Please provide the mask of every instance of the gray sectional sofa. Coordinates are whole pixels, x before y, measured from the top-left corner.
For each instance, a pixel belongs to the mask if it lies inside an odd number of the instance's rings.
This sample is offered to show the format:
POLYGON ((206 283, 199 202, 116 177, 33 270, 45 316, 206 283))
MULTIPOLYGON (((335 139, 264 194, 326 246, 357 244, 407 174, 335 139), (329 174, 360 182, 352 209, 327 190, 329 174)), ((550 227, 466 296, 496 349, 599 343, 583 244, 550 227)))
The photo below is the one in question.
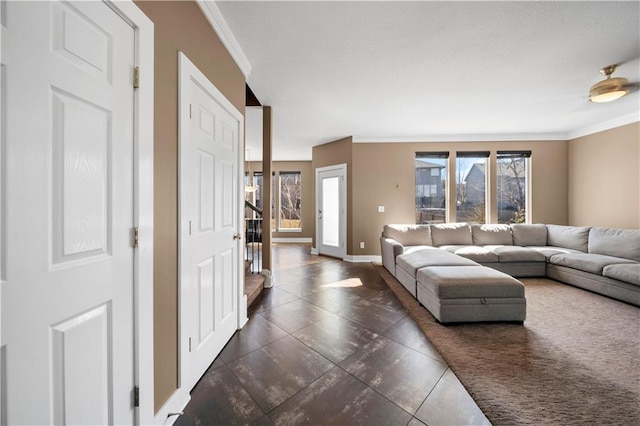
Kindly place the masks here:
POLYGON ((597 227, 583 227, 539 224, 483 225, 461 223, 430 225, 385 225, 381 239, 382 260, 385 267, 415 296, 419 285, 418 274, 421 269, 445 266, 457 267, 480 266, 489 267, 514 277, 547 277, 635 305, 640 307, 640 230, 597 227))

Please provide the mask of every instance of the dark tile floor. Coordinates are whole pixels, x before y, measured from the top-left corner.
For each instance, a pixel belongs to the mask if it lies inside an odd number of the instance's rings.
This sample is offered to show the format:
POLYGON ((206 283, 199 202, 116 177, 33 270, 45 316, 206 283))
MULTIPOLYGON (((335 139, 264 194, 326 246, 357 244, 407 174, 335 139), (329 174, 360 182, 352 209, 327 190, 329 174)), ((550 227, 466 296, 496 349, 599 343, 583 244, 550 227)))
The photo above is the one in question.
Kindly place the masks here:
POLYGON ((276 284, 272 289, 264 290, 249 311, 249 322, 235 334, 192 392, 192 398, 175 425, 226 425, 237 424, 270 425, 464 425, 489 423, 464 388, 377 273, 369 263, 350 263, 310 254, 310 245, 280 244, 273 248, 273 274, 276 284))

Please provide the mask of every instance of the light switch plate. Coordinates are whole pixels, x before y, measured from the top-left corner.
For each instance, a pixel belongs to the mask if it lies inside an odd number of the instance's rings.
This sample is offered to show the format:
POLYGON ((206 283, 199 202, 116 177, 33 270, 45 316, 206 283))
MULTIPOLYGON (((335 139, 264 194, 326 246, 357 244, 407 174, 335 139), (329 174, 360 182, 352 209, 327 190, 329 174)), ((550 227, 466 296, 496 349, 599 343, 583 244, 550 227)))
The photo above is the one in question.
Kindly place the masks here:
POLYGON ((385 210, 385 206, 378 206, 378 211, 379 213, 383 213, 385 210))

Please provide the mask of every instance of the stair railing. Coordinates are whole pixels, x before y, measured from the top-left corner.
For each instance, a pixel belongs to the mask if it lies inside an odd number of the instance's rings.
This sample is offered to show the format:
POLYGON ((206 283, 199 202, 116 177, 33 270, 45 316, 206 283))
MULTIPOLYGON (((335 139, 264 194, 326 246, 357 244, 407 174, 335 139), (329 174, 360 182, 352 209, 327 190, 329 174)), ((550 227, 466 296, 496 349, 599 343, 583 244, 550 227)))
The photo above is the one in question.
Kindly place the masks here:
POLYGON ((252 273, 261 273, 262 255, 262 216, 263 212, 257 207, 249 201, 245 200, 245 259, 251 262, 250 271, 252 273), (257 214, 253 216, 247 209, 247 208, 257 214))

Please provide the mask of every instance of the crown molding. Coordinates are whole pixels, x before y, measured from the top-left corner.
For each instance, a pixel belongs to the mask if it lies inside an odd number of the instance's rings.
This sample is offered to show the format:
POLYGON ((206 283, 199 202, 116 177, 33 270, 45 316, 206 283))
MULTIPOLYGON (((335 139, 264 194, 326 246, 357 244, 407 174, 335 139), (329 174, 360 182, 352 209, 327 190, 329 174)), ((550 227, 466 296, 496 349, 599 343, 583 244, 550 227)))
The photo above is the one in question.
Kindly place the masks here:
POLYGON ((640 114, 637 112, 603 122, 568 132, 568 136, 567 139, 570 140, 604 131, 636 122, 640 121, 640 114))
POLYGON ((353 143, 385 143, 432 142, 482 142, 505 141, 550 141, 567 140, 568 136, 567 132, 556 132, 552 133, 507 133, 485 134, 450 134, 430 135, 406 137, 353 137, 353 143))
POLYGON ((225 19, 214 1, 208 0, 196 0, 196 2, 207 19, 211 26, 246 78, 251 74, 252 67, 248 59, 236 39, 225 19))

